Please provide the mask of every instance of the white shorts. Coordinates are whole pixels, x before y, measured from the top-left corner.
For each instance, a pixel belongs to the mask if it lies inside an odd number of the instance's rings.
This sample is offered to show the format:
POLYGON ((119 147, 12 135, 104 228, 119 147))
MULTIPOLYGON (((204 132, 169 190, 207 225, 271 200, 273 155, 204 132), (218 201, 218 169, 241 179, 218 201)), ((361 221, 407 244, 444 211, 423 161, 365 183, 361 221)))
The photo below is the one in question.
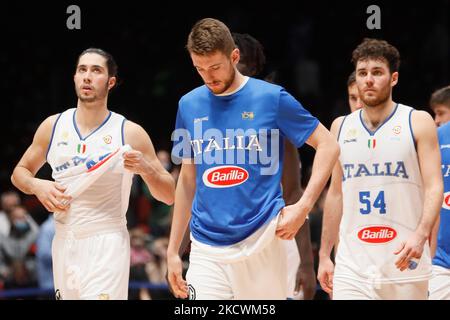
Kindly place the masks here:
POLYGON ((291 240, 284 240, 283 243, 287 252, 287 281, 288 299, 294 299, 294 294, 297 275, 298 270, 300 265, 300 256, 295 238, 291 240))
POLYGON ((287 296, 287 267, 286 250, 282 240, 275 235, 275 231, 278 217, 275 218, 246 239, 234 245, 222 247, 215 247, 201 243, 192 238, 189 268, 186 277, 189 289, 189 299, 194 300, 264 300, 268 299, 285 300, 287 296))
POLYGON ((64 232, 56 232, 52 245, 53 269, 56 299, 73 300, 126 300, 128 296, 128 289, 130 266, 130 238, 125 226, 119 230, 92 235, 76 235, 72 231, 64 232))
POLYGON ((429 282, 429 300, 450 300, 450 270, 446 268, 440 266, 432 265, 433 275, 429 282))
POLYGON ((333 300, 427 300, 428 291, 428 280, 422 281, 399 283, 376 284, 372 284, 347 278, 333 278, 333 300))

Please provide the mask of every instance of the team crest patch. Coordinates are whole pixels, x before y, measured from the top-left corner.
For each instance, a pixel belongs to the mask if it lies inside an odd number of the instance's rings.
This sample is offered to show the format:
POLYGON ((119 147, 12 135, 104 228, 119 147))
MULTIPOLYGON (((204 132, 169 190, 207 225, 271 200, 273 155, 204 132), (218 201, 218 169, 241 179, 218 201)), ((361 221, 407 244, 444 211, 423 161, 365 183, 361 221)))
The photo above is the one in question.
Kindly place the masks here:
POLYGON ((191 300, 196 300, 196 294, 195 289, 190 283, 188 286, 188 299, 191 300))
POLYGON ((247 112, 245 110, 242 114, 242 119, 244 119, 253 120, 254 118, 254 113, 252 112, 247 112))
POLYGON ((110 298, 109 294, 103 293, 102 293, 98 295, 98 300, 110 300, 110 298))
POLYGON ((106 135, 108 136, 105 136, 104 135, 103 140, 106 144, 110 144, 112 140, 112 139, 111 135, 106 135))

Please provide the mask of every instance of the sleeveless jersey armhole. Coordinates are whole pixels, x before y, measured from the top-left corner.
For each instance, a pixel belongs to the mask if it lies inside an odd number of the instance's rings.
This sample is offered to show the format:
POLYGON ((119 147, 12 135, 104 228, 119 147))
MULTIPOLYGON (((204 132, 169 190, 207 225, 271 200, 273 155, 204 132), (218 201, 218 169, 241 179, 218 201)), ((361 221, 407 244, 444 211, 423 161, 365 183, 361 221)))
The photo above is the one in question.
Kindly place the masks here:
POLYGON ((412 112, 416 109, 412 108, 411 109, 409 113, 409 126, 412 139, 413 144, 416 151, 417 151, 417 147, 415 137, 413 132, 412 123, 412 112))
POLYGON ((63 113, 60 113, 57 118, 54 124, 53 125, 51 136, 49 142, 49 143, 46 154, 46 160, 48 163, 48 155, 51 148, 52 143, 56 127, 57 124, 62 114, 63 113))
POLYGON ((345 121, 347 117, 348 116, 345 116, 342 121, 340 125, 339 131, 338 132, 337 140, 339 143, 339 140, 342 128, 345 121))
POLYGON ((124 125, 127 119, 126 120, 125 116, 122 122, 121 129, 122 145, 122 146, 125 145, 124 127, 124 125))

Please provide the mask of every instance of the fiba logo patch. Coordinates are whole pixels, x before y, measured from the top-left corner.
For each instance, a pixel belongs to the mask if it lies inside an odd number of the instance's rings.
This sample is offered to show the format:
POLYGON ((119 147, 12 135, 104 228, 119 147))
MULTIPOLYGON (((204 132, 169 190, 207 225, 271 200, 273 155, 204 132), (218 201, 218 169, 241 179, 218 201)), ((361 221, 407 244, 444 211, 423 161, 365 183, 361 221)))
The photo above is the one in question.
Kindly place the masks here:
POLYGON ((254 118, 255 117, 253 112, 249 112, 245 111, 241 114, 242 118, 242 119, 247 120, 253 120, 254 118))
POLYGON ((55 299, 58 300, 62 300, 62 298, 61 293, 59 289, 56 289, 55 292, 55 299))
POLYGON ((191 300, 196 300, 196 294, 195 289, 190 283, 188 286, 188 299, 191 300))

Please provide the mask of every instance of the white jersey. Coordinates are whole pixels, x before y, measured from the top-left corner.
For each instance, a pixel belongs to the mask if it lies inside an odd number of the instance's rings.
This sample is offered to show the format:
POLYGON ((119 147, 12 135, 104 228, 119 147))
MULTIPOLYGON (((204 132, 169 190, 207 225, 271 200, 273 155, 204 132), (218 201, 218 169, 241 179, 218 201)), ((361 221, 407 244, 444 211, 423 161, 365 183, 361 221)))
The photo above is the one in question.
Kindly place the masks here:
POLYGON ((427 280, 431 274, 431 263, 428 242, 424 247, 422 258, 416 263, 412 263, 408 269, 402 272, 396 268, 395 261, 399 258, 394 253, 402 241, 406 241, 417 227, 422 216, 423 200, 422 181, 411 123, 411 114, 414 109, 405 105, 397 104, 393 112, 376 131, 371 132, 362 121, 362 110, 355 111, 344 119, 339 132, 338 141, 341 147, 340 162, 343 172, 343 213, 339 235, 339 245, 337 251, 335 277, 341 277, 374 283, 405 282, 427 280))
POLYGON ((117 153, 125 151, 124 144, 123 129, 125 118, 121 115, 110 111, 108 116, 100 126, 87 136, 82 137, 77 127, 75 119, 76 108, 67 110, 59 115, 54 126, 47 156, 47 161, 52 168, 52 176, 55 181, 70 188, 80 180, 87 180, 83 177, 95 178, 83 192, 73 199, 67 213, 55 213, 55 222, 58 229, 65 228, 80 227, 84 230, 98 231, 100 229, 108 230, 127 225, 125 215, 127 210, 132 180, 132 173, 123 168, 123 162, 117 160, 117 153), (106 174, 97 175, 97 172, 105 168, 93 172, 102 162, 116 156, 115 165, 108 167, 106 174))

